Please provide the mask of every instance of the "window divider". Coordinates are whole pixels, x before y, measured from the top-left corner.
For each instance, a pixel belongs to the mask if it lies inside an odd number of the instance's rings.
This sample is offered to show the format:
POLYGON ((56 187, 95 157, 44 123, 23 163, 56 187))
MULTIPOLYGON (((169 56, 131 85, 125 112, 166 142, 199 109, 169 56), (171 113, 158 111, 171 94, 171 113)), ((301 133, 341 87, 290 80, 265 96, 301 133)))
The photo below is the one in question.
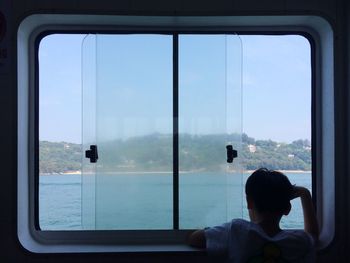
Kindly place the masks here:
POLYGON ((179 75, 178 77, 179 72, 178 67, 179 62, 178 55, 179 57, 178 48, 178 34, 174 32, 173 37, 173 229, 178 230, 179 228, 179 121, 178 117, 179 113, 179 75))

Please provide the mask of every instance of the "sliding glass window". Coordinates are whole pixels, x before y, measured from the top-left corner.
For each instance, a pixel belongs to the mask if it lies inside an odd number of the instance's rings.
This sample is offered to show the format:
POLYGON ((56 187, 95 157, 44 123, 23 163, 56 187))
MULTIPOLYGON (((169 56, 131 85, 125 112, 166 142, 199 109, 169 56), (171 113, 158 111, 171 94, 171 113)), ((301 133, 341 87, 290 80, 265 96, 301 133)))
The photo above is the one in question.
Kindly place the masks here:
MULTIPOLYGON (((154 230, 193 229, 217 225, 235 218, 247 218, 244 191, 244 182, 251 171, 262 166, 273 169, 285 170, 292 182, 311 187, 311 76, 310 47, 307 40, 300 36, 247 36, 230 33, 195 34, 166 32, 155 33, 50 34, 41 39, 38 50, 38 134, 37 143, 38 153, 37 220, 41 230, 154 230), (293 113, 291 101, 300 96, 302 103, 293 113), (287 68, 281 65, 287 58, 290 62, 287 68)), ((303 222, 300 204, 296 203, 291 219, 283 224, 290 228, 300 228, 303 222)))

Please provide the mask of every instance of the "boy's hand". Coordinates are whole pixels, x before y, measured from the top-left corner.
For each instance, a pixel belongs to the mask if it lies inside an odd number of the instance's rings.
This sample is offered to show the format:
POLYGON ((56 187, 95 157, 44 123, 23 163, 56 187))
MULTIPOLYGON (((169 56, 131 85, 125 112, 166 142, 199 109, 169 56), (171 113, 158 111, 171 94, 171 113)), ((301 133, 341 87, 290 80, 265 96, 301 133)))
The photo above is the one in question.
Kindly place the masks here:
POLYGON ((188 237, 188 244, 191 246, 198 248, 206 248, 206 240, 204 230, 199 230, 192 232, 188 237))
POLYGON ((293 193, 291 200, 299 197, 302 197, 310 195, 311 196, 310 192, 307 188, 299 186, 294 186, 293 193))

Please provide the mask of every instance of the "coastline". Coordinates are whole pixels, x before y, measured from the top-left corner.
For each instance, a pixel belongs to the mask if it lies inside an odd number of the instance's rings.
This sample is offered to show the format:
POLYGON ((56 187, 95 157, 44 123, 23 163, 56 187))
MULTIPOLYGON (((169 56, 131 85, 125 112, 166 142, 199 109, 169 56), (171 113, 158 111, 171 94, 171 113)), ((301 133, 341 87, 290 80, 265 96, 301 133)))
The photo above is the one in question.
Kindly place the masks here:
MULTIPOLYGON (((136 171, 134 172, 116 172, 112 174, 172 174, 172 172, 166 171, 136 171)), ((83 173, 79 170, 75 170, 77 171, 69 171, 61 173, 41 173, 38 175, 42 176, 59 175, 80 175, 83 173)), ((310 173, 313 171, 307 170, 277 170, 279 171, 286 174, 291 173, 297 174, 300 173, 300 174, 305 173, 310 173)), ((183 173, 181 174, 188 173, 197 173, 201 171, 181 171, 178 173, 183 173)), ((243 174, 250 174, 254 172, 256 170, 245 170, 244 169, 243 174)), ((91 174, 93 173, 89 173, 87 174, 91 174)))

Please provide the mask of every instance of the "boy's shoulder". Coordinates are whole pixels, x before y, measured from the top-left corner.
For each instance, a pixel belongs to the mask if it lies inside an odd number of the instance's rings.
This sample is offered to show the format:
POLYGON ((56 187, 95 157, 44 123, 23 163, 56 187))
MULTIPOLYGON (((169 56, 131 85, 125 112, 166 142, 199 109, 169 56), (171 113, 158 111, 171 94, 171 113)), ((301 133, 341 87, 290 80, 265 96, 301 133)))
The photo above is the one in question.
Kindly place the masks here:
POLYGON ((288 229, 289 230, 283 230, 283 235, 294 242, 303 243, 304 246, 307 247, 314 247, 316 243, 313 237, 308 233, 303 230, 299 230, 299 229, 292 230, 288 229))
POLYGON ((289 258, 299 258, 312 253, 314 246, 309 234, 302 230, 283 230, 274 236, 272 237, 267 235, 259 225, 243 219, 233 219, 233 220, 218 226, 208 228, 205 230, 206 242, 206 247, 209 254, 221 254, 228 253, 229 257, 236 258, 247 258, 252 255, 254 255, 268 244, 272 244, 279 249, 289 258))
POLYGON ((232 223, 241 224, 250 224, 253 222, 249 221, 248 221, 244 219, 238 218, 233 219, 231 221, 232 223))
POLYGON ((231 220, 231 225, 246 226, 250 226, 254 224, 255 223, 253 223, 250 221, 245 220, 245 219, 236 218, 231 220))
POLYGON ((292 242, 295 242, 302 243, 306 246, 314 245, 316 243, 315 242, 312 236, 303 230, 299 229, 284 229, 278 234, 273 237, 268 237, 261 227, 257 224, 253 222, 242 219, 233 219, 230 223, 231 232, 232 231, 236 232, 238 231, 242 233, 243 232, 251 232, 260 233, 259 235, 263 236, 269 239, 277 241, 282 240, 288 240, 292 242))
POLYGON ((231 222, 231 227, 234 228, 238 228, 243 229, 241 228, 252 229, 252 228, 254 229, 258 227, 258 225, 250 221, 248 221, 244 219, 232 219, 231 222))

